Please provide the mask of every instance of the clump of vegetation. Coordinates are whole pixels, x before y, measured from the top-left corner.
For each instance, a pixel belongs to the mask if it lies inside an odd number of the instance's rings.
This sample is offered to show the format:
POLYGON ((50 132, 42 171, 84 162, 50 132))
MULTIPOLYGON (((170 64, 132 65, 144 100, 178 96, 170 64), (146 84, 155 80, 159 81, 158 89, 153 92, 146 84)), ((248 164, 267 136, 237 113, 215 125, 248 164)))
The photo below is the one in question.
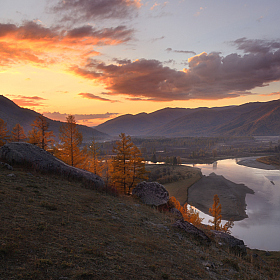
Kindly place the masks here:
POLYGON ((211 229, 222 231, 226 233, 231 233, 230 230, 233 226, 234 225, 233 221, 227 221, 222 227, 222 222, 221 224, 222 218, 221 211, 222 207, 220 203, 219 205, 219 198, 217 194, 215 195, 214 195, 212 208, 209 209, 209 213, 213 216, 213 219, 208 221, 213 225, 209 227, 213 228, 211 229))
POLYGON ((186 203, 182 206, 178 200, 177 201, 175 197, 171 197, 169 200, 169 204, 170 206, 175 208, 180 211, 181 214, 185 221, 187 221, 198 227, 202 227, 201 226, 203 220, 204 219, 199 217, 199 212, 197 211, 192 207, 186 203))

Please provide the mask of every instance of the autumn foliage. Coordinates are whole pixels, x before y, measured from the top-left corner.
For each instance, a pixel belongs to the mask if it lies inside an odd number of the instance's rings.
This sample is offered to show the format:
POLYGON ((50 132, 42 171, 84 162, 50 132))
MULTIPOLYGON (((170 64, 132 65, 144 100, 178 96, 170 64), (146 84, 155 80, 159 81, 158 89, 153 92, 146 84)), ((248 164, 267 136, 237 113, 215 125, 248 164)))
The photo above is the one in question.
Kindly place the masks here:
POLYGON ((144 160, 141 156, 140 150, 133 144, 130 136, 127 136, 123 133, 119 134, 120 140, 116 142, 116 144, 112 151, 116 154, 112 159, 112 168, 113 166, 112 180, 115 187, 121 192, 125 194, 129 194, 139 181, 146 179, 145 173, 146 173, 144 160))
POLYGON ((200 226, 203 220, 204 219, 199 217, 199 212, 197 211, 191 206, 186 203, 182 206, 178 200, 174 197, 172 196, 169 200, 169 204, 170 204, 180 211, 185 221, 187 221, 190 223, 191 223, 196 226, 200 226))
POLYGON ((12 131, 11 132, 11 141, 16 142, 18 142, 25 141, 27 137, 26 136, 24 132, 24 130, 22 126, 20 124, 16 124, 12 131))
POLYGON ((215 230, 222 231, 228 233, 230 233, 230 230, 233 226, 233 221, 227 221, 223 226, 221 222, 222 221, 222 217, 221 212, 222 207, 220 203, 219 198, 217 194, 215 194, 213 200, 214 201, 212 207, 213 208, 209 208, 209 212, 213 217, 213 219, 208 221, 212 224, 211 228, 215 230))
POLYGON ((60 142, 59 148, 56 152, 56 156, 68 164, 75 167, 84 167, 85 161, 85 154, 84 152, 80 150, 80 146, 82 143, 82 139, 83 139, 82 135, 78 130, 74 115, 69 115, 66 119, 67 122, 63 124, 60 128, 60 133, 59 137, 61 144, 60 142))
POLYGON ((54 136, 52 131, 49 131, 49 124, 47 120, 44 116, 40 115, 35 120, 33 124, 31 124, 32 128, 32 129, 28 134, 28 142, 32 144, 34 144, 45 150, 54 143, 54 139, 53 141, 54 136))
POLYGON ((9 139, 8 131, 7 126, 7 124, 3 121, 5 120, 0 119, 0 146, 3 146, 9 139))

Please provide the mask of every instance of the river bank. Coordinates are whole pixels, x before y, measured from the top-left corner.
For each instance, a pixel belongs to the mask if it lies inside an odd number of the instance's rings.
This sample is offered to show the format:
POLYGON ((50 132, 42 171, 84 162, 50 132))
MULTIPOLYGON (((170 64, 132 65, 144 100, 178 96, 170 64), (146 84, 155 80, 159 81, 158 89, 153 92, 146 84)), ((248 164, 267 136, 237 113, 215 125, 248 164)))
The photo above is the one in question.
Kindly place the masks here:
POLYGON ((256 160, 260 158, 261 157, 256 157, 258 156, 254 157, 242 158, 241 160, 237 160, 237 164, 253 168, 268 170, 276 170, 278 169, 274 166, 269 164, 266 164, 264 163, 256 160))

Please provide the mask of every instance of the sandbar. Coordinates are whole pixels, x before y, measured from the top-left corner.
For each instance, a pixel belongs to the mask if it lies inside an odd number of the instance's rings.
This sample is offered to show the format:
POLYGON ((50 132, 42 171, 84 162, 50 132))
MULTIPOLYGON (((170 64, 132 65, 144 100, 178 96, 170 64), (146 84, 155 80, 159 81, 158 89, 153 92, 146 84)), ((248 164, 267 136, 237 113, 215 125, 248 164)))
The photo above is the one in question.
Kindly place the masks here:
POLYGON ((216 175, 215 173, 211 173, 209 176, 205 176, 205 175, 188 189, 188 198, 187 202, 197 208, 204 213, 209 214, 209 209, 213 204, 213 198, 216 193, 219 197, 222 208, 221 214, 223 220, 228 220, 239 221, 244 219, 248 217, 246 213, 246 203, 245 199, 247 194, 254 194, 254 191, 243 184, 237 184, 225 178, 221 175, 216 175))
POLYGON ((276 170, 277 168, 272 165, 270 165, 263 163, 257 161, 256 159, 260 157, 249 157, 247 158, 241 158, 241 159, 237 161, 237 164, 253 168, 268 170, 276 170))

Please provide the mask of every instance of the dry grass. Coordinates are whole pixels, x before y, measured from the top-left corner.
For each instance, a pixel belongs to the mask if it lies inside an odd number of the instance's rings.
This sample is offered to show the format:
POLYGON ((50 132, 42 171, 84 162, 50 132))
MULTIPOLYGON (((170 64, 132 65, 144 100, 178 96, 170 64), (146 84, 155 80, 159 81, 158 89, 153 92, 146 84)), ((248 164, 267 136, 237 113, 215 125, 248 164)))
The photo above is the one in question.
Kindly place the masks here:
POLYGON ((171 166, 169 165, 160 165, 152 164, 150 165, 146 165, 146 169, 151 173, 155 173, 159 175, 159 179, 163 179, 162 183, 169 193, 170 197, 173 196, 183 205, 187 200, 188 192, 188 188, 190 187, 202 177, 201 169, 180 165, 171 166), (176 178, 176 181, 168 183, 169 182, 164 182, 164 178, 168 175, 171 178, 176 178), (169 175, 164 172, 167 168, 169 172, 169 175))
MULTIPOLYGON (((249 255, 245 260, 230 254, 215 244, 209 245, 204 244, 172 226, 174 217, 146 206, 130 197, 113 197, 103 193, 81 187, 78 182, 69 182, 58 177, 33 173, 29 170, 19 169, 11 171, 0 167, 0 279, 131 279, 263 279, 275 279, 279 272, 275 266, 260 263, 256 265, 249 255)), ((274 262, 280 261, 274 258, 274 262)))
POLYGON ((275 166, 276 168, 280 169, 280 163, 279 156, 264 156, 266 157, 261 157, 256 159, 256 161, 269 165, 275 166))

